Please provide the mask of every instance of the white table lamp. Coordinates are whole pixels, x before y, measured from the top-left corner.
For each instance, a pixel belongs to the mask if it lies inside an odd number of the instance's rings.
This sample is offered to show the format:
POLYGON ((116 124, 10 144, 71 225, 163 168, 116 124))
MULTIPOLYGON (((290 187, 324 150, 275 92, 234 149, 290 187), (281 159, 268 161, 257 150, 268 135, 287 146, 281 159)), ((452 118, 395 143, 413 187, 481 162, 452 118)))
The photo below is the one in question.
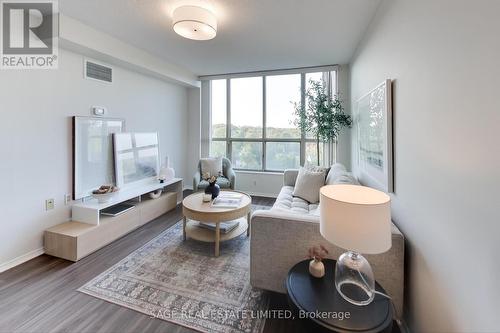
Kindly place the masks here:
POLYGON ((337 290, 344 299, 355 305, 366 305, 371 303, 375 295, 375 281, 373 272, 368 262, 361 254, 376 254, 386 252, 391 246, 391 228, 390 197, 383 192, 364 186, 341 184, 343 185, 328 185, 321 188, 320 193, 320 233, 329 242, 347 250, 337 260, 335 271, 335 285, 337 290))

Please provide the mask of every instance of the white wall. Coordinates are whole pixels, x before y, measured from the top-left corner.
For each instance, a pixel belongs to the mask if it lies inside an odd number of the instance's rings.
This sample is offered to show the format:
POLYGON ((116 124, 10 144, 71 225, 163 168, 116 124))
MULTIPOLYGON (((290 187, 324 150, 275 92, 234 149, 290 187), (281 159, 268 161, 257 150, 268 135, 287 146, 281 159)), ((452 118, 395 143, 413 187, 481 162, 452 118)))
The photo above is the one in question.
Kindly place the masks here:
POLYGON ((498 255, 500 248, 500 229, 499 218, 500 158, 498 152, 498 135, 500 131, 500 113, 498 95, 500 84, 499 1, 384 0, 351 65, 351 90, 353 105, 356 99, 386 78, 394 79, 394 130, 395 192, 392 196, 393 218, 407 238, 409 254, 407 258, 407 317, 413 332, 465 332, 498 331, 500 324, 500 289, 498 285, 500 270, 498 255))
POLYGON ((128 131, 159 131, 162 156, 169 155, 178 175, 187 178, 186 170, 187 108, 187 88, 144 76, 118 67, 114 67, 114 82, 109 84, 83 79, 83 56, 60 49, 58 70, 0 71, 0 155, 2 159, 0 165, 0 204, 2 231, 0 235, 0 270, 8 267, 11 261, 24 255, 28 257, 41 252, 43 230, 70 218, 70 207, 63 204, 64 195, 71 192, 72 185, 71 178, 72 163, 71 152, 71 115, 90 115, 90 106, 97 105, 108 107, 108 116, 125 118, 128 131), (55 198, 56 209, 45 212, 46 198, 55 198))

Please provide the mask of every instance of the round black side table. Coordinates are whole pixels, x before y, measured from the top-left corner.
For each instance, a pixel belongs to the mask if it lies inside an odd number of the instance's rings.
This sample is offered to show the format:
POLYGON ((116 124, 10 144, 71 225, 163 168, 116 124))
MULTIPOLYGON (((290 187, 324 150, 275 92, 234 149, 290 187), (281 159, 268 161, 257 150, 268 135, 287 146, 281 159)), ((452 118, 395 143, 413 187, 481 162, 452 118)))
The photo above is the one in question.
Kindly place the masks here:
MULTIPOLYGON (((325 268, 325 276, 321 278, 315 278, 309 274, 309 260, 302 261, 295 265, 289 272, 286 281, 287 294, 290 305, 298 317, 309 320, 329 331, 346 333, 355 332, 359 333, 392 332, 393 311, 390 300, 377 294, 370 305, 362 306, 357 306, 345 301, 335 288, 334 280, 335 260, 327 259, 323 261, 325 268)), ((376 290, 385 293, 384 289, 376 282, 376 290)))

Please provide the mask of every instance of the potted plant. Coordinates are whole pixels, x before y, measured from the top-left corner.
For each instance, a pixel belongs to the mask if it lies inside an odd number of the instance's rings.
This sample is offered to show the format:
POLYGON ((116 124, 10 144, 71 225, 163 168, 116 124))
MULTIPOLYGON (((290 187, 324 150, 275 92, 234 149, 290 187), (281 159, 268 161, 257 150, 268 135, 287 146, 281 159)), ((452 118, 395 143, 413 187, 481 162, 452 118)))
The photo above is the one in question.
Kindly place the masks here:
POLYGON ((336 140, 342 128, 352 126, 352 120, 351 116, 345 113, 343 103, 337 95, 332 96, 328 93, 326 88, 321 81, 309 80, 309 87, 305 93, 305 106, 300 102, 294 104, 294 114, 296 117, 294 124, 304 133, 312 134, 316 138, 317 160, 318 167, 320 164, 320 142, 331 142, 336 140))
POLYGON ((322 261, 329 253, 327 249, 323 245, 315 246, 308 249, 308 255, 311 260, 309 264, 309 271, 311 275, 317 278, 322 278, 325 274, 325 269, 324 265, 322 261))

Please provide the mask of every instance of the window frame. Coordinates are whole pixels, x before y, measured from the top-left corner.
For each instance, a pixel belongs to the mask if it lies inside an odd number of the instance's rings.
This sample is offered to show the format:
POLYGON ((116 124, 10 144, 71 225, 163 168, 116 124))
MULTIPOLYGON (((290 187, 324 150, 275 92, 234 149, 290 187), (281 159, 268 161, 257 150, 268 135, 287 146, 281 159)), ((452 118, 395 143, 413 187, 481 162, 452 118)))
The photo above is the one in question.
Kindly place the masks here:
POLYGON ((290 74, 300 74, 301 88, 301 95, 300 99, 303 106, 305 104, 306 74, 321 72, 323 73, 323 80, 327 85, 327 89, 330 95, 338 95, 338 66, 323 66, 297 70, 283 70, 245 73, 230 75, 223 75, 200 77, 203 80, 209 80, 209 110, 210 114, 209 121, 210 135, 209 152, 211 152, 211 141, 226 142, 226 157, 232 160, 232 148, 233 142, 250 142, 262 144, 262 169, 251 169, 233 168, 237 171, 271 173, 283 173, 284 170, 267 169, 266 161, 267 143, 278 143, 282 142, 289 143, 300 143, 300 165, 304 165, 306 154, 306 143, 316 143, 315 138, 307 138, 305 133, 301 133, 301 138, 267 138, 266 131, 267 105, 266 78, 269 76, 274 76, 290 74), (262 121, 262 138, 231 138, 231 131, 232 127, 231 120, 231 79, 244 77, 262 77, 262 110, 263 114, 262 121), (226 138, 212 138, 212 111, 211 107, 212 89, 212 80, 226 79, 226 138), (336 72, 333 79, 332 72, 336 72), (335 86, 335 92, 331 89, 335 86))

